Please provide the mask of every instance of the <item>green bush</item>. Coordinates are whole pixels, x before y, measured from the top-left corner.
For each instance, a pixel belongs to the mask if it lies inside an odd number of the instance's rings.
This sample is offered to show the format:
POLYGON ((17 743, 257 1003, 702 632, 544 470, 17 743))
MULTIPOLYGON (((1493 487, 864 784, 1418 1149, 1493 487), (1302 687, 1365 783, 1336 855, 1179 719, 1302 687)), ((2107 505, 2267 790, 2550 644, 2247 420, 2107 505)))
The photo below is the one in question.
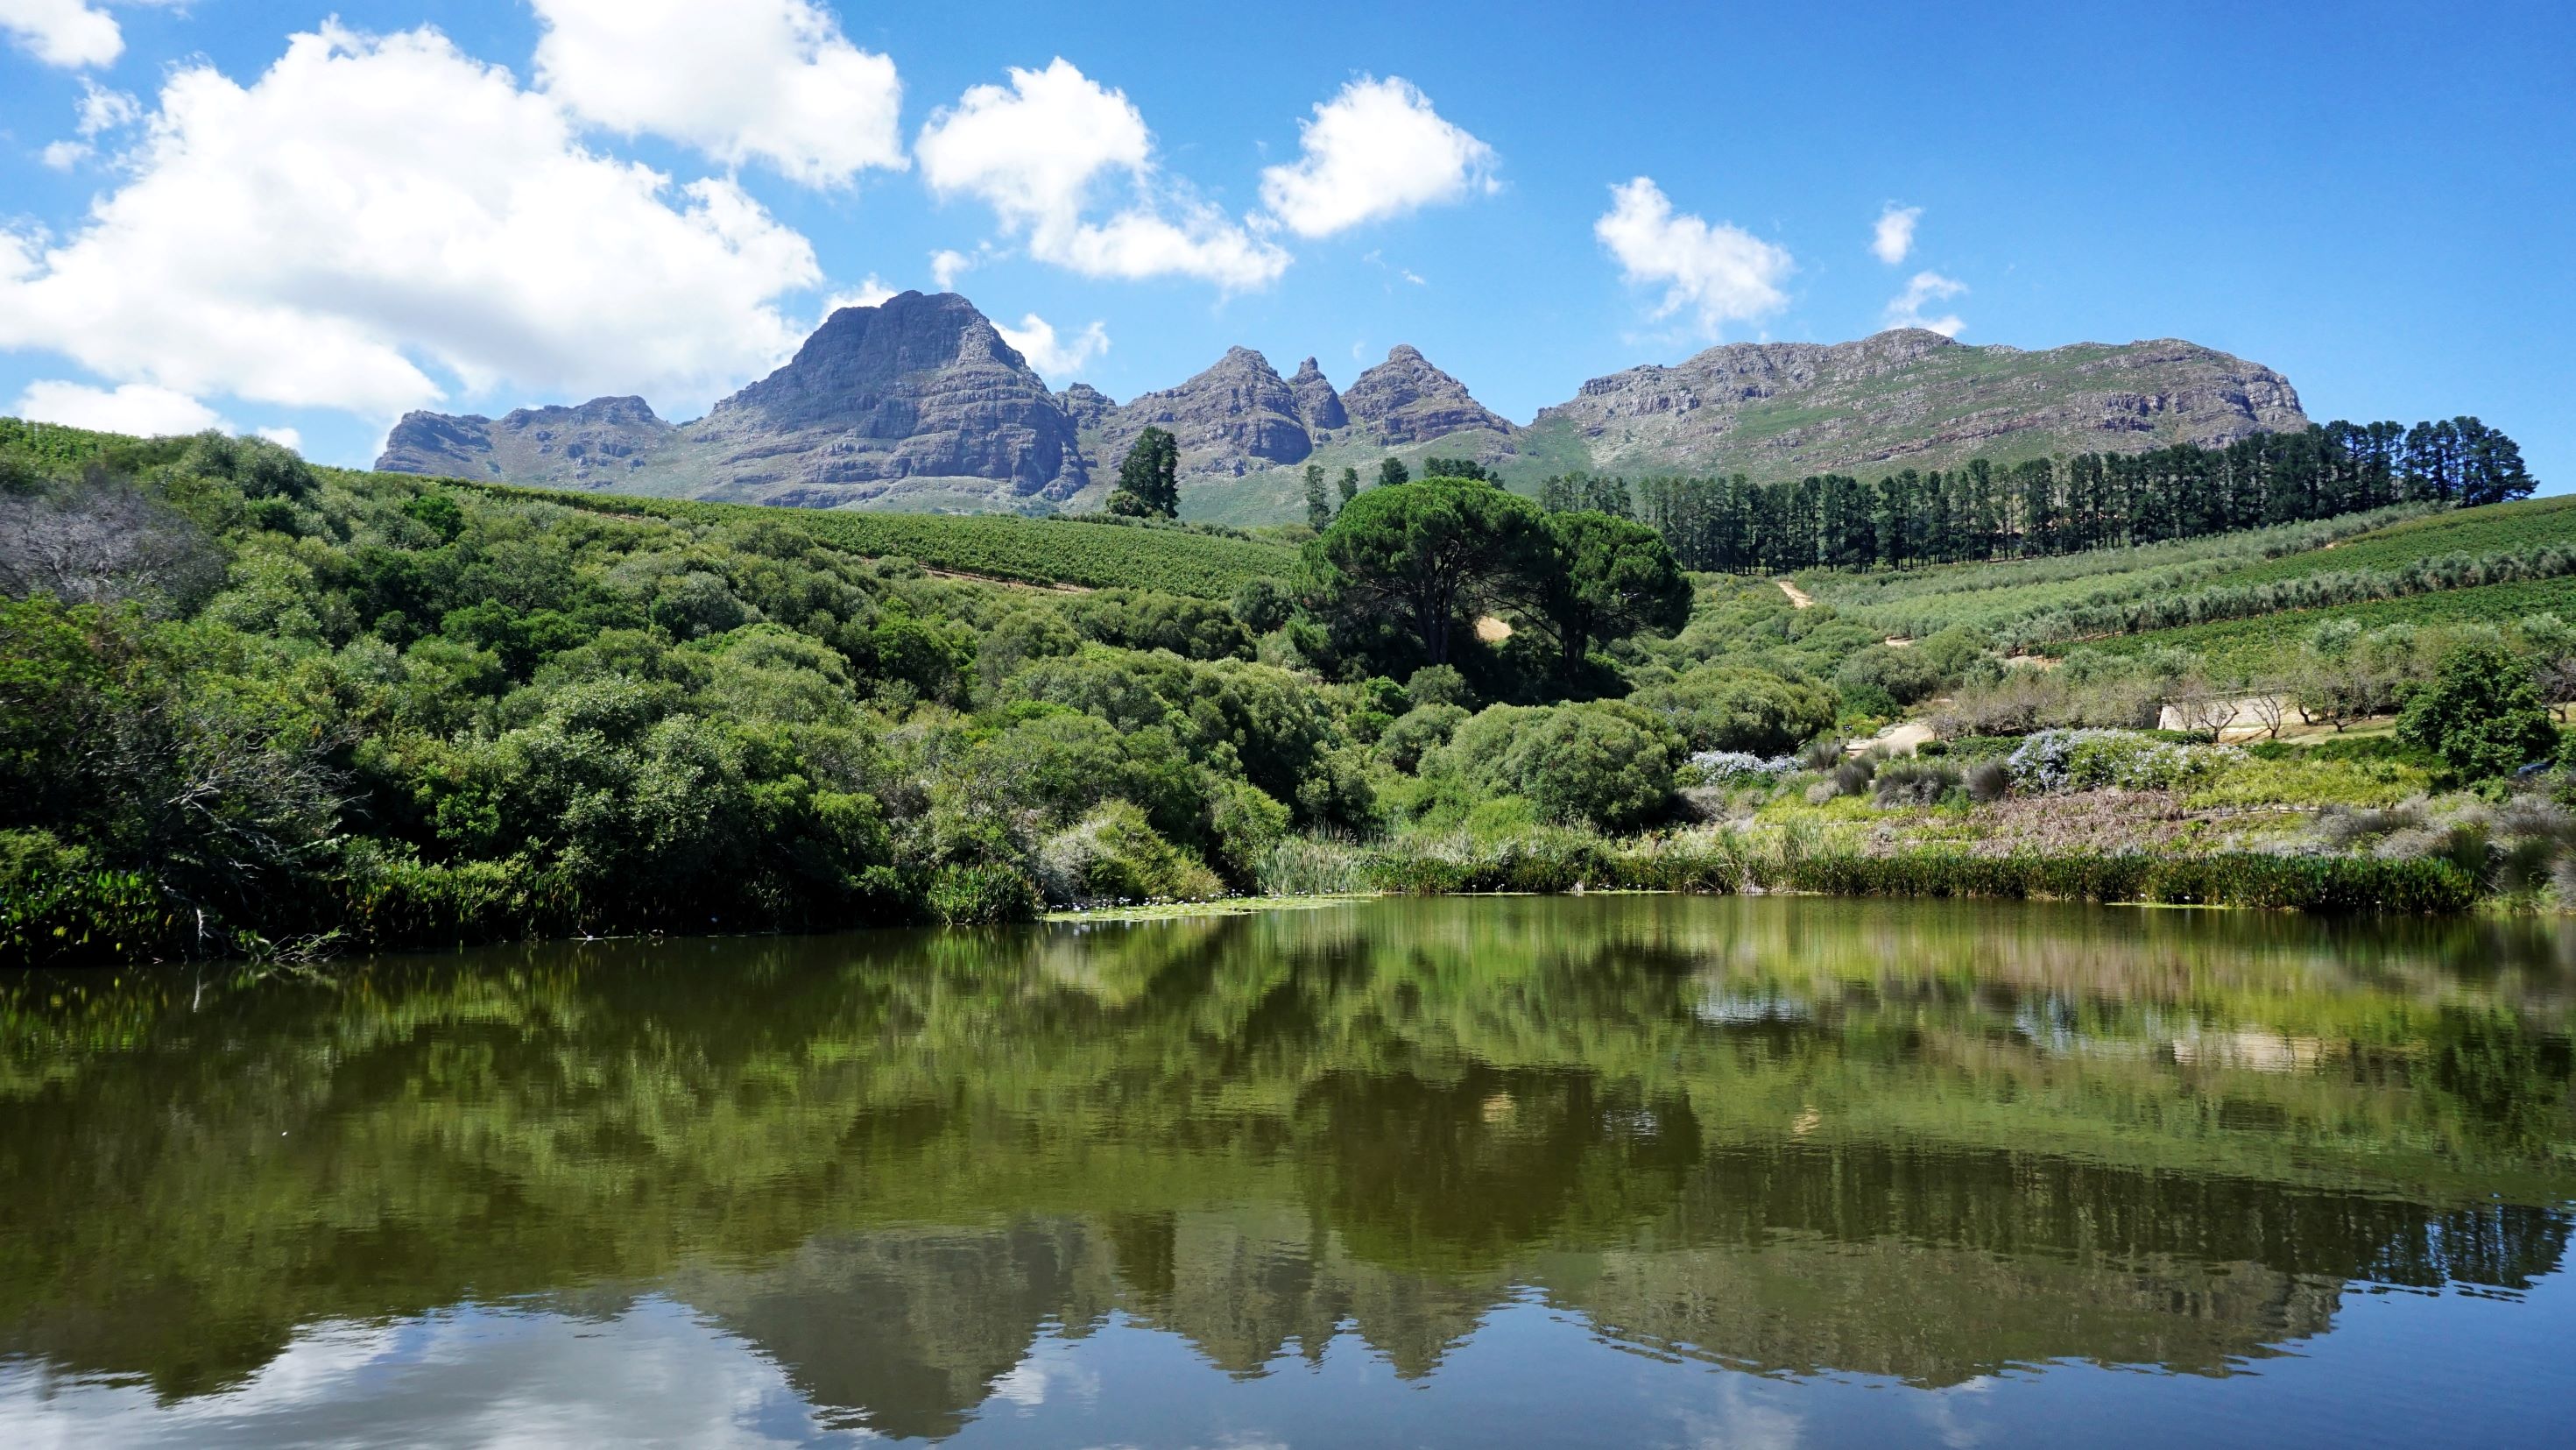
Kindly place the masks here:
POLYGON ((2405 743, 2436 754, 2463 777, 2475 780, 2510 774, 2531 763, 2555 759, 2559 735, 2523 664, 2494 644, 2472 643, 2456 647, 2442 658, 2433 679, 2411 693, 2398 721, 2397 736, 2405 743))
POLYGON ((1102 807, 1044 843, 1039 856, 1039 877, 1047 898, 1060 905, 1213 899, 1224 894, 1223 882, 1199 860, 1160 837, 1134 805, 1118 800, 1102 807))
POLYGON ((935 920, 949 926, 988 925, 1033 920, 1045 907, 1034 882, 1012 867, 993 865, 972 866, 952 865, 941 868, 930 879, 924 905, 935 920))
POLYGON ((1635 827, 1664 810, 1674 787, 1674 773, 1685 754, 1680 738, 1655 715, 1621 701, 1547 707, 1493 706, 1464 723, 1425 771, 1464 780, 1491 794, 1524 796, 1551 822, 1616 830, 1635 827))
POLYGON ((1683 738, 1688 752, 1733 751, 1768 757, 1787 754, 1834 725, 1840 704, 1832 690, 1747 666, 1712 665, 1693 669, 1669 683, 1638 692, 1634 702, 1664 719, 1683 738))

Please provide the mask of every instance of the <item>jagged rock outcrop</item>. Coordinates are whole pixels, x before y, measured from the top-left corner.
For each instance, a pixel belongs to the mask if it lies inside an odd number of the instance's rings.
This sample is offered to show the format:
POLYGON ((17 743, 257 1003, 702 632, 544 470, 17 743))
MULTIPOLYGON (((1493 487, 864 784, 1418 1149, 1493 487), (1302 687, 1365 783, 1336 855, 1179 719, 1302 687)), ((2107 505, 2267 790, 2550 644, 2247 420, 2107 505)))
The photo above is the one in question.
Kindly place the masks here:
POLYGON ((1288 385, 1296 400, 1298 415, 1310 433, 1339 430, 1348 426, 1349 420, 1341 397, 1321 371, 1317 359, 1310 356, 1302 361, 1296 374, 1288 380, 1288 385))
POLYGON ((1101 427, 1118 406, 1114 400, 1089 384, 1077 382, 1056 395, 1056 403, 1072 423, 1078 433, 1094 430, 1101 427))
POLYGON ((521 481, 539 479, 571 487, 611 487, 650 466, 677 437, 677 429, 654 414, 643 398, 602 397, 580 405, 515 410, 497 421, 479 416, 456 417, 423 412, 408 413, 392 428, 377 468, 388 471, 521 481))
POLYGON ((1385 361, 1363 373, 1340 397, 1351 423, 1370 430, 1377 442, 1398 447, 1434 440, 1453 433, 1476 429, 1508 434, 1516 430, 1510 422, 1479 404, 1459 380, 1436 367, 1411 345, 1400 344, 1393 348, 1385 361))
POLYGON ((1644 366, 1588 381, 1572 401, 1540 411, 1533 433, 1572 433, 1601 469, 1744 472, 1762 480, 1893 467, 1950 467, 1979 456, 1998 463, 2098 450, 2131 451, 2175 443, 2222 444, 2256 432, 2305 427, 2307 420, 2289 380, 2269 369, 2192 343, 2164 340, 2119 345, 2079 344, 2035 353, 1999 346, 1973 347, 1922 329, 1900 329, 1845 344, 1737 344, 1712 348, 1673 366, 1644 366))
POLYGON ((1159 426, 1172 433, 1180 447, 1183 473, 1239 475, 1253 469, 1302 461, 1315 446, 1301 415, 1299 398, 1260 352, 1237 346, 1209 368, 1175 388, 1141 395, 1102 421, 1096 455, 1106 470, 1113 470, 1146 427, 1159 426))

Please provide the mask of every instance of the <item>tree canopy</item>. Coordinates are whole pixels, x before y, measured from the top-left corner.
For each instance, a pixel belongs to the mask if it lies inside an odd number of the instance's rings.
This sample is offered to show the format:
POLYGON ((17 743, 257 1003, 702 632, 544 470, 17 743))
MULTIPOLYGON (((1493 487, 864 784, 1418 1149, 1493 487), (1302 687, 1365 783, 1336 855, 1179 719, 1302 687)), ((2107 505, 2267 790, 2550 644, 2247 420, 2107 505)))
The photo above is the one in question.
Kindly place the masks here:
POLYGON ((1178 475, 1179 453, 1176 438, 1163 428, 1147 426, 1120 464, 1119 484, 1106 505, 1111 513, 1132 517, 1176 518, 1179 505, 1178 475))
POLYGON ((1329 611, 1354 624, 1392 619, 1416 641, 1423 663, 1450 664, 1480 615, 1523 599, 1553 565, 1554 540, 1535 505, 1503 491, 1464 481, 1433 479, 1372 489, 1348 503, 1326 532, 1306 548, 1312 591, 1329 611))

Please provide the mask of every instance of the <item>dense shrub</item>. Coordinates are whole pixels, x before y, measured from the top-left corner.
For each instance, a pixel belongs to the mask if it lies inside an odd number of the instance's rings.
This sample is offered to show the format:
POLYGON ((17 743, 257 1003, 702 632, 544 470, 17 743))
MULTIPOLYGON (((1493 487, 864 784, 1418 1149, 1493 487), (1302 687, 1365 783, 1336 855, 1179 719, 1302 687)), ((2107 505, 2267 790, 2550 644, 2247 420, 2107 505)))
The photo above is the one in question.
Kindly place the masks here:
POLYGON ((1629 829, 1662 812, 1674 788, 1674 771, 1683 754, 1679 737, 1650 712, 1619 702, 1597 702, 1542 708, 1493 706, 1464 723, 1426 771, 1470 782, 1490 792, 1525 797, 1550 821, 1609 829, 1629 829))
POLYGON ((2512 773, 2529 763, 2554 759, 2558 751, 2558 735, 2524 665, 2497 646, 2472 642, 2455 648, 2443 658, 2433 679, 2411 693, 2396 730, 2401 741, 2438 755, 2465 778, 2479 779, 2512 773))
POLYGON ((1681 675, 1670 683, 1643 690, 1634 697, 1637 704, 1663 718, 1692 751, 1738 751, 1767 756, 1786 754, 1833 726, 1839 703, 1830 689, 1749 667, 1708 665, 1681 675))
POLYGON ((1038 880, 1048 900, 1063 905, 1209 899, 1223 894, 1223 883, 1201 861, 1158 836, 1136 806, 1120 801, 1105 805, 1047 841, 1039 853, 1038 880))
POLYGON ((951 926, 998 924, 1031 920, 1041 912, 1044 904, 1033 881, 1012 867, 992 865, 976 866, 949 865, 940 869, 931 879, 925 898, 926 909, 936 920, 951 926))
POLYGON ((2030 737, 2006 761, 2016 788, 2039 794, 2117 787, 2132 790, 2170 789, 2198 780, 2242 756, 2232 748, 2192 747, 2130 730, 2050 730, 2030 737))
POLYGON ((1890 761, 1879 768, 1872 783, 1872 803, 1881 808, 1937 805, 1961 788, 1964 774, 1959 767, 1945 760, 1900 759, 1890 761))

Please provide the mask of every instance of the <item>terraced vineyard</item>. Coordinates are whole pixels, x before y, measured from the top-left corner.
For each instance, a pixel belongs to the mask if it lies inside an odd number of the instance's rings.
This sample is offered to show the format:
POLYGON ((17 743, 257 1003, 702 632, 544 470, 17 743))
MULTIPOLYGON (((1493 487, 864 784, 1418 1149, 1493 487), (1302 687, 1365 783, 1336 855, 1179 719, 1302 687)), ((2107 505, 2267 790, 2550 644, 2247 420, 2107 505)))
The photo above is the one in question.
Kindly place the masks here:
POLYGON ((1090 520, 993 514, 909 514, 830 510, 785 510, 766 506, 512 488, 503 484, 463 483, 469 487, 499 495, 531 497, 590 511, 716 522, 758 517, 787 518, 819 539, 870 557, 900 555, 931 568, 1029 584, 1144 588, 1221 600, 1252 579, 1285 577, 1295 565, 1296 552, 1284 545, 1173 528, 1114 524, 1090 520))
POLYGON ((2444 513, 2402 522, 2316 549, 2250 564, 2209 581, 2220 586, 2263 583, 2335 572, 2398 570, 2427 559, 2456 555, 2518 555, 2553 546, 2576 546, 2576 496, 2541 498, 2444 513))
POLYGON ((2088 641, 2086 647, 2108 654, 2129 655, 2157 647, 2181 648, 2199 654, 2214 672, 2247 671, 2258 674, 2290 655, 2326 620, 2350 620, 2366 631, 2399 624, 2427 627, 2478 623, 2503 626, 2532 615, 2545 613, 2576 620, 2576 578, 2563 577, 2510 583, 2325 608, 2286 611, 2253 618, 2227 620, 2088 641))

